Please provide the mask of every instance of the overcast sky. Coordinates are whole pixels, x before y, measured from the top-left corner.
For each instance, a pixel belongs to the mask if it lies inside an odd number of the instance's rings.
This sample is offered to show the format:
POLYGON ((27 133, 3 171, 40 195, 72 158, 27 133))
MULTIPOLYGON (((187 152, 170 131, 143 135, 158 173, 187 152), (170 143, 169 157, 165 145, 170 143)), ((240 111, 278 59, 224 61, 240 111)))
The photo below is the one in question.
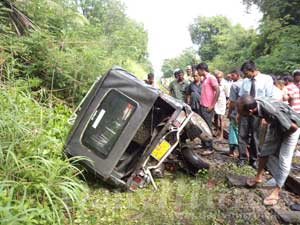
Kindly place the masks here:
POLYGON ((150 55, 150 59, 154 67, 156 75, 160 74, 160 69, 164 59, 175 57, 181 53, 183 49, 193 46, 192 44, 188 30, 188 26, 193 22, 193 19, 199 16, 208 16, 223 15, 229 18, 234 24, 238 23, 247 28, 251 27, 256 28, 261 17, 261 15, 256 8, 252 8, 250 14, 246 14, 246 6, 241 3, 242 0, 123 0, 127 8, 126 12, 129 17, 143 23, 145 28, 148 32, 149 41, 148 42, 148 51, 150 55))

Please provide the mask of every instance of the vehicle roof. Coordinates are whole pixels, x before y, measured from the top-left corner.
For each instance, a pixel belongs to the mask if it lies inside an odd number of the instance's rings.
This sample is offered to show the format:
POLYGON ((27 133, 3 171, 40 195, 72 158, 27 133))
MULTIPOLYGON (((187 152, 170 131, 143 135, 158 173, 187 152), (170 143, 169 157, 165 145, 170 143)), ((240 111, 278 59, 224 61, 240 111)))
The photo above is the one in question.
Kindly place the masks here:
MULTIPOLYGON (((104 79, 103 84, 104 85, 106 84, 111 86, 112 87, 120 87, 121 82, 125 86, 122 86, 122 91, 130 93, 129 97, 130 96, 135 96, 135 94, 142 95, 140 94, 147 95, 149 94, 149 96, 145 96, 147 100, 150 97, 156 99, 161 93, 162 92, 158 89, 154 88, 143 81, 139 79, 134 75, 130 73, 122 68, 117 66, 115 66, 110 70, 108 72, 103 79, 104 79)), ((142 100, 141 98, 138 99, 142 100)))

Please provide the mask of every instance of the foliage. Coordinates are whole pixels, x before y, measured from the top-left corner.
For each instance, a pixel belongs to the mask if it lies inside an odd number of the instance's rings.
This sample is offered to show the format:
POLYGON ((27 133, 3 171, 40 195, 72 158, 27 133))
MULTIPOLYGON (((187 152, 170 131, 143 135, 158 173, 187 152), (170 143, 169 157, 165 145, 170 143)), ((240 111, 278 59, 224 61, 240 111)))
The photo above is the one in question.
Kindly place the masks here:
POLYGON ((198 58, 197 54, 195 50, 191 48, 188 48, 184 50, 183 51, 178 57, 176 57, 169 59, 165 59, 163 63, 162 68, 163 75, 165 78, 172 77, 173 77, 173 72, 176 68, 180 68, 184 70, 187 65, 193 65, 197 63, 198 62, 198 58))
MULTIPOLYGON (((199 17, 195 18, 193 23, 189 27, 190 34, 192 41, 198 48, 198 53, 202 61, 207 62, 211 70, 222 70, 226 72, 234 68, 238 68, 247 59, 251 59, 255 61, 259 69, 266 73, 278 74, 279 75, 285 72, 291 72, 295 69, 300 67, 300 60, 297 56, 300 48, 300 36, 298 35, 300 31, 300 2, 296 0, 285 1, 277 0, 243 0, 249 10, 251 5, 257 5, 263 14, 263 17, 257 31, 250 29, 245 29, 238 25, 232 25, 228 19, 222 16, 208 17, 199 17)), ((177 61, 171 65, 167 60, 163 68, 164 71, 176 68, 181 62, 177 61)))
POLYGON ((214 17, 199 17, 195 19, 193 24, 190 25, 189 29, 190 33, 193 43, 199 47, 199 55, 202 61, 204 61, 208 63, 211 70, 215 70, 216 69, 225 71, 229 71, 235 67, 239 67, 244 60, 251 57, 252 51, 252 46, 254 45, 256 38, 256 34, 254 30, 248 30, 244 29, 240 24, 232 25, 230 21, 226 17, 220 16, 216 16, 214 17))
POLYGON ((66 122, 71 110, 66 106, 75 104, 80 100, 97 76, 104 74, 112 65, 120 65, 141 77, 151 68, 148 58, 147 47, 147 33, 142 25, 128 18, 125 14, 123 5, 117 0, 91 0, 87 1, 71 0, 17 0, 13 2, 2 0, 0 4, 0 86, 0 130, 0 218, 1 224, 73 224, 75 219, 81 218, 84 205, 82 199, 86 196, 87 190, 76 176, 82 172, 72 166, 83 158, 62 159, 62 148, 69 128, 66 122), (17 26, 24 21, 23 31, 17 26))
POLYGON ((221 36, 225 33, 228 33, 228 30, 231 28, 229 20, 225 16, 206 17, 200 16, 193 20, 195 21, 190 25, 189 29, 191 37, 193 43, 199 46, 198 53, 202 61, 208 61, 213 59, 219 52, 220 47, 221 47, 217 37, 221 36))
MULTIPOLYGON (((35 89, 45 88, 52 90, 56 97, 63 99, 69 103, 78 103, 98 75, 102 75, 115 64, 131 70, 132 61, 143 69, 143 74, 150 70, 151 66, 148 60, 147 45, 148 38, 144 26, 126 17, 123 5, 118 0, 91 0, 87 1, 65 0, 33 0, 31 1, 16 1, 17 6, 31 18, 37 29, 31 31, 28 35, 17 37, 12 31, 8 14, 4 12, 2 19, 5 28, 1 29, 0 45, 4 47, 0 48, 0 57, 2 64, 2 77, 8 78, 37 78, 41 81, 35 89)), ((3 6, 0 11, 5 12, 3 6)))
POLYGON ((0 203, 0 218, 1 224, 61 224, 72 223, 74 210, 79 209, 80 204, 84 189, 83 185, 75 178, 80 172, 69 161, 61 159, 61 154, 62 144, 66 134, 66 117, 70 115, 70 111, 66 106, 58 105, 54 108, 46 108, 33 99, 31 95, 27 92, 30 82, 20 80, 8 86, 1 86, 0 97, 1 104, 0 111, 0 203))
POLYGON ((208 61, 211 70, 221 70, 227 72, 235 68, 239 68, 246 59, 251 58, 252 54, 252 49, 256 42, 257 36, 254 30, 251 29, 247 30, 242 27, 238 24, 231 27, 231 29, 226 32, 222 35, 218 35, 215 37, 216 41, 220 47, 219 48, 219 53, 210 61, 208 61))
POLYGON ((296 0, 285 1, 275 0, 244 0, 243 2, 249 6, 253 4, 257 5, 263 14, 263 18, 259 27, 259 33, 256 45, 253 46, 253 57, 257 62, 260 69, 269 73, 281 74, 284 72, 290 72, 299 67, 300 63, 299 57, 297 57, 300 47, 300 39, 299 35, 300 29, 300 2, 296 0))
POLYGON ((271 19, 271 20, 275 19, 279 19, 283 25, 299 25, 300 23, 300 11, 299 4, 300 4, 298 0, 290 0, 286 1, 278 0, 243 0, 243 3, 247 6, 248 10, 250 6, 254 4, 257 5, 262 12, 264 17, 263 20, 267 19, 271 19))

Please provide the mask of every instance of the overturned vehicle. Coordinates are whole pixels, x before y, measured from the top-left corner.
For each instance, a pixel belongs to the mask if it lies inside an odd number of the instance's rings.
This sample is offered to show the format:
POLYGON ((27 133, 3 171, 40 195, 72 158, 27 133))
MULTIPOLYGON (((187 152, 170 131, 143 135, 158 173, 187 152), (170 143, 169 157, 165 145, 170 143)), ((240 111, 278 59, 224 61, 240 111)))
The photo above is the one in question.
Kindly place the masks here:
POLYGON ((78 107, 71 121, 73 125, 66 142, 64 152, 69 156, 84 156, 90 160, 83 161, 84 166, 93 172, 106 182, 132 190, 151 182, 157 188, 153 179, 154 175, 162 176, 164 167, 171 168, 180 168, 193 175, 200 169, 208 169, 209 164, 201 159, 199 155, 194 152, 193 140, 208 140, 212 138, 210 129, 202 118, 197 114, 192 112, 190 107, 157 89, 151 87, 131 74, 119 67, 114 67, 96 81, 78 107))

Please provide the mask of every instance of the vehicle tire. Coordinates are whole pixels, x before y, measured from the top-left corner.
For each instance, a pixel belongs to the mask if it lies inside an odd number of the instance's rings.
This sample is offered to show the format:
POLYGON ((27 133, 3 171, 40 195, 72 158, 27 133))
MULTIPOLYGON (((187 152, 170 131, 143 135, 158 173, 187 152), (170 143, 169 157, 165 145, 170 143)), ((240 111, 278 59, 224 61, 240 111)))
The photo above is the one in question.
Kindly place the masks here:
POLYGON ((212 140, 212 134, 211 130, 208 126, 204 119, 199 115, 197 113, 193 113, 193 114, 190 120, 187 124, 185 128, 185 131, 187 135, 190 140, 194 140, 196 138, 200 138, 200 139, 205 141, 210 140, 212 140))
POLYGON ((188 169, 192 174, 196 174, 199 170, 204 169, 209 169, 210 165, 205 161, 197 154, 190 148, 185 147, 181 149, 181 151, 182 155, 188 169))

